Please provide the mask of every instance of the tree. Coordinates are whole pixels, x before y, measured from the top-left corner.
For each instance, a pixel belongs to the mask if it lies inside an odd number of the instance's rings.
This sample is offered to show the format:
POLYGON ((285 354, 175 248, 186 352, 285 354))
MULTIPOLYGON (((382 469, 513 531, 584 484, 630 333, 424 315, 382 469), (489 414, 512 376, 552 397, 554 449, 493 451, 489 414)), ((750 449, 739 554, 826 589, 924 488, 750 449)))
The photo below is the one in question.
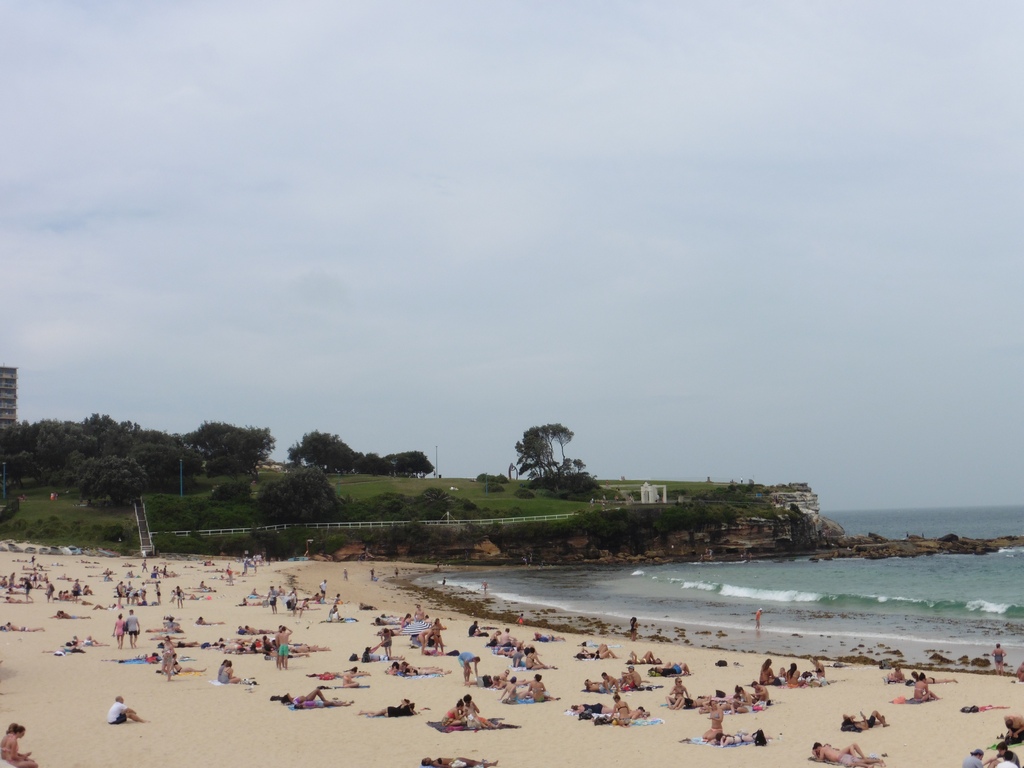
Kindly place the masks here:
POLYGON ((387 456, 383 459, 390 463, 395 474, 407 476, 426 474, 433 472, 433 465, 422 451, 408 451, 387 456))
POLYGON ((108 415, 94 414, 81 422, 83 433, 95 442, 95 456, 129 456, 141 429, 139 425, 131 421, 117 422, 108 415))
POLYGON ((565 448, 573 439, 574 433, 560 423, 532 427, 524 432, 523 439, 515 445, 519 472, 531 478, 533 485, 557 491, 584 492, 597 486, 596 480, 584 470, 586 465, 580 460, 567 458, 565 448))
POLYGON ((227 475, 233 478, 243 474, 258 480, 258 465, 268 458, 275 445, 275 441, 268 428, 247 427, 243 428, 220 422, 204 422, 198 429, 184 437, 185 443, 195 449, 205 461, 205 470, 208 477, 227 475))
POLYGON ((182 437, 178 435, 171 435, 154 430, 144 430, 139 432, 136 443, 131 450, 130 456, 136 460, 145 471, 148 479, 147 490, 165 490, 178 487, 180 483, 193 484, 196 478, 203 470, 203 460, 201 455, 192 448, 186 446, 182 437))
POLYGON ((359 455, 356 460, 356 471, 362 474, 366 474, 378 476, 391 474, 393 470, 393 466, 391 462, 381 457, 375 453, 369 453, 364 455, 359 455))
POLYGON ((86 498, 108 498, 115 504, 125 504, 140 496, 147 480, 145 472, 135 459, 112 456, 100 458, 85 459, 79 468, 78 483, 81 495, 86 498))
POLYGON ((83 459, 95 457, 97 443, 95 438, 87 434, 81 424, 68 421, 44 420, 37 423, 36 442, 34 452, 39 481, 45 484, 61 484, 73 482, 78 472, 78 466, 83 459))
POLYGON ((357 455, 339 436, 315 431, 303 435, 302 439, 288 450, 289 461, 293 464, 310 467, 317 467, 327 473, 346 473, 352 471, 355 467, 357 455))
POLYGON ((36 466, 35 457, 36 438, 38 431, 37 426, 28 422, 20 422, 0 430, 0 458, 6 465, 6 471, 8 486, 15 485, 19 488, 24 488, 24 478, 37 476, 38 471, 36 466))
POLYGON ((258 497, 258 506, 268 522, 275 524, 317 522, 327 522, 336 520, 339 515, 341 503, 325 473, 318 468, 301 468, 288 473, 282 478, 274 482, 268 482, 260 491, 258 497))

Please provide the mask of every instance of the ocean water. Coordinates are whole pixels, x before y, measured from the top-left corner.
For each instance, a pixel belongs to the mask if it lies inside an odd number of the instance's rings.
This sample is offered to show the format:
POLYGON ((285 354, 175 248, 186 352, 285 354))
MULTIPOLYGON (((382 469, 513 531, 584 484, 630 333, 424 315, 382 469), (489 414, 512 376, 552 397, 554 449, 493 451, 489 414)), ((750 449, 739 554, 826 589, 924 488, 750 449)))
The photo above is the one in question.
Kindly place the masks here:
MULTIPOLYGON (((1010 548, 985 556, 946 555, 880 560, 851 559, 813 562, 808 558, 732 563, 701 563, 627 567, 521 567, 482 573, 448 575, 446 588, 480 592, 486 580, 489 596, 530 606, 558 609, 571 614, 591 615, 625 627, 631 615, 639 619, 647 635, 657 630, 672 638, 680 627, 694 645, 784 653, 838 656, 899 649, 909 662, 920 662, 936 651, 949 658, 978 657, 1001 641, 1014 667, 1024 659, 1024 548, 1010 548), (763 609, 761 632, 754 629, 754 612, 763 609)), ((976 539, 1024 533, 1024 507, 836 513, 832 516, 852 533, 874 532, 892 538, 921 533, 930 537, 954 533, 976 539)), ((440 581, 434 574, 424 580, 440 581)))

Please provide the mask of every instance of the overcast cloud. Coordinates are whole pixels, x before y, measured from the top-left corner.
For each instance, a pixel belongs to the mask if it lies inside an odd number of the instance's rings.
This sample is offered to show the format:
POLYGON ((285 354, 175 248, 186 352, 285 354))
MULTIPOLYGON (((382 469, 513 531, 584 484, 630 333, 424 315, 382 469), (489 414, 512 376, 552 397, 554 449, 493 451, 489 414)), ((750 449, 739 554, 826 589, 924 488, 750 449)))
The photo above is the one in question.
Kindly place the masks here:
POLYGON ((1024 99, 1024 6, 1016 2, 520 3, 12 2, 0 7, 0 241, 3 314, 0 362, 20 367, 20 419, 82 419, 95 411, 171 432, 191 431, 206 419, 271 428, 281 457, 306 431, 328 430, 363 452, 425 451, 447 477, 505 471, 525 428, 560 421, 577 433, 569 452, 600 477, 807 481, 821 494, 823 510, 1020 503, 1024 304, 1024 99))

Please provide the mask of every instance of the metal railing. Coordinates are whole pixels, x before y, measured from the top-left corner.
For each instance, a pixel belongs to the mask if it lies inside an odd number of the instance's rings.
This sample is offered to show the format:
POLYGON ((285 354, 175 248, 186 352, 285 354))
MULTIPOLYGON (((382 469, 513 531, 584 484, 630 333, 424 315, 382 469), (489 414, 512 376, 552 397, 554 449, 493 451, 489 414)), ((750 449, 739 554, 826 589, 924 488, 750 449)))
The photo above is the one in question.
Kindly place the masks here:
POLYGON ((579 512, 544 515, 460 520, 456 519, 444 520, 419 520, 337 522, 294 524, 196 530, 181 530, 152 532, 152 536, 167 534, 182 537, 186 537, 194 534, 202 537, 227 536, 260 532, 276 532, 293 528, 316 529, 338 529, 383 528, 409 525, 415 523, 432 526, 501 525, 529 522, 546 522, 569 519, 576 516, 579 512))

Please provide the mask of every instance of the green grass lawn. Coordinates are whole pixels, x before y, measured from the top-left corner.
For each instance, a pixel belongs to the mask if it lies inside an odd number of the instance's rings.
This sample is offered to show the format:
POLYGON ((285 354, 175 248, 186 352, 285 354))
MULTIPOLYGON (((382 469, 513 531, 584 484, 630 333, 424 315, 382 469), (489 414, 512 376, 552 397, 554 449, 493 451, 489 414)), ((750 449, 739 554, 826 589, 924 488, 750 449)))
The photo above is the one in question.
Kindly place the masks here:
MULTIPOLYGON (((135 547, 137 532, 132 507, 82 506, 76 490, 62 487, 38 486, 27 483, 25 490, 9 488, 8 501, 20 495, 25 496, 17 513, 0 523, 0 539, 28 540, 55 545, 99 546, 114 549, 135 547), (56 493, 58 498, 51 500, 51 493, 56 493)), ((358 475, 331 476, 332 483, 340 496, 362 501, 388 492, 414 497, 434 487, 459 500, 469 500, 479 508, 507 516, 528 516, 571 513, 590 508, 587 502, 569 501, 538 495, 531 499, 516 498, 515 490, 526 486, 525 481, 514 481, 501 485, 503 492, 494 492, 493 487, 468 478, 416 479, 358 475)), ((695 482, 650 482, 668 486, 670 503, 680 494, 689 495, 714 489, 714 484, 695 482)), ((602 488, 593 495, 599 500, 603 495, 613 504, 618 498, 615 487, 631 485, 636 499, 641 481, 602 481, 602 488)), ((200 477, 185 496, 207 496, 215 486, 229 479, 222 477, 210 478, 200 477)), ((263 473, 259 485, 275 482, 283 476, 276 473, 263 473)), ((455 518, 471 517, 473 513, 453 511, 455 518)))

